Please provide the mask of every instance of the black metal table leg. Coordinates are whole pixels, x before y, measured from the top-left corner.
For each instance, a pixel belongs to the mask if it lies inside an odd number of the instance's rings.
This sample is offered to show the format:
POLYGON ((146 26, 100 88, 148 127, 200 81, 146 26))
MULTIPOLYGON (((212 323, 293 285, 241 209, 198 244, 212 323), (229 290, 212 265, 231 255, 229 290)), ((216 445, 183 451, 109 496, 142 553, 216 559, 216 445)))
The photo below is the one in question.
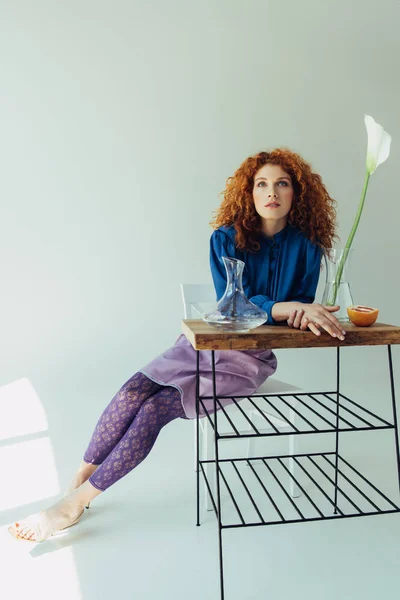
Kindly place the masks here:
POLYGON ((334 508, 334 514, 337 514, 337 508, 338 476, 338 461, 339 439, 339 420, 340 398, 340 348, 338 345, 337 349, 336 366, 336 423, 335 446, 335 477, 334 508))
POLYGON ((200 484, 199 445, 199 393, 200 387, 199 358, 199 351, 196 351, 196 475, 197 497, 197 526, 200 526, 200 484))
POLYGON ((399 492, 400 490, 400 460, 399 439, 397 417, 395 393, 394 378, 393 369, 391 349, 391 345, 387 345, 388 353, 389 368, 392 400, 393 416, 394 429, 396 449, 397 461, 398 472, 399 492))
POLYGON ((212 372, 213 394, 214 425, 214 435, 215 457, 215 467, 216 471, 215 475, 217 502, 218 534, 219 534, 219 550, 220 572, 220 582, 221 600, 224 600, 224 588, 223 565, 222 529, 221 510, 220 484, 219 469, 219 458, 218 439, 217 416, 217 398, 216 387, 215 364, 215 353, 213 349, 211 354, 212 360, 212 372))

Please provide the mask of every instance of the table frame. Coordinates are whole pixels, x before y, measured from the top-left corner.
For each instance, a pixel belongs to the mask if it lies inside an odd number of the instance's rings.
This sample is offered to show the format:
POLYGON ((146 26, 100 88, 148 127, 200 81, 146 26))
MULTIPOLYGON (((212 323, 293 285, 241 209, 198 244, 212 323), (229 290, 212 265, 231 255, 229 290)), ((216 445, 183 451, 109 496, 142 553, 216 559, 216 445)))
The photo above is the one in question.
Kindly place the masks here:
MULTIPOLYGON (((324 335, 323 343, 312 334, 312 339, 307 332, 294 331, 289 328, 262 327, 258 330, 268 329, 267 333, 259 332, 257 347, 269 347, 269 331, 274 336, 274 347, 328 347, 336 346, 336 389, 332 391, 291 394, 274 394, 254 395, 250 397, 262 399, 272 405, 271 400, 277 399, 288 404, 288 397, 294 396, 311 410, 310 398, 318 403, 318 394, 332 400, 331 395, 335 397, 334 425, 326 429, 261 433, 253 423, 254 430, 245 435, 238 432, 228 436, 220 433, 218 428, 219 410, 225 418, 226 414, 220 403, 222 396, 218 396, 216 385, 215 350, 228 349, 227 344, 233 349, 247 349, 249 342, 254 349, 254 333, 229 335, 210 328, 204 332, 204 323, 195 321, 183 321, 183 331, 196 349, 196 416, 197 436, 196 459, 197 515, 196 524, 200 527, 200 475, 204 478, 213 506, 218 525, 219 564, 220 574, 220 599, 225 600, 222 532, 226 529, 263 525, 284 524, 393 513, 400 512, 399 500, 395 503, 339 454, 340 433, 347 429, 343 422, 353 425, 347 431, 361 431, 391 428, 394 432, 398 485, 400 494, 400 452, 395 393, 394 375, 391 345, 400 343, 400 328, 381 324, 373 331, 366 332, 351 325, 344 326, 354 337, 348 336, 344 343, 324 335), (261 519, 257 522, 245 522, 224 474, 224 468, 228 462, 232 465, 251 497, 240 473, 241 461, 248 465, 257 478, 253 463, 261 460, 283 490, 282 484, 271 467, 273 461, 278 461, 316 510, 318 514, 314 517, 304 517, 293 499, 288 498, 299 514, 298 518, 285 519, 271 495, 265 487, 266 496, 281 518, 276 520, 265 521, 256 502, 251 499, 261 519), (341 347, 356 345, 386 345, 389 370, 393 422, 390 422, 356 403, 341 393, 340 378, 341 347), (224 459, 219 459, 219 444, 222 439, 254 436, 265 437, 272 435, 300 435, 335 432, 335 448, 333 452, 303 454, 224 459), (313 479, 317 487, 334 509, 331 515, 324 514, 295 477, 288 470, 282 459, 292 459, 312 479, 305 469, 302 460, 309 460, 321 470, 316 461, 321 458, 334 468, 332 484, 333 498, 329 497, 325 490, 313 479), (214 435, 215 460, 200 460, 199 430, 200 408, 210 422, 214 435), (212 396, 200 397, 200 350, 211 349, 212 375, 212 396), (224 524, 222 519, 221 492, 222 482, 228 491, 240 518, 238 523, 224 524), (348 481, 374 509, 363 510, 340 488, 339 479, 348 481), (344 466, 369 486, 373 497, 378 496, 386 503, 383 509, 345 475, 344 466), (216 489, 214 494, 207 476, 205 467, 208 463, 214 466, 216 489), (341 407, 366 423, 355 426, 340 413, 341 407), (339 494, 347 499, 357 509, 353 512, 344 511, 338 500, 339 494), (213 412, 208 410, 203 400, 213 400, 213 412), (306 343, 301 346, 297 336, 303 332, 306 343), (287 340, 293 333, 296 337, 295 342, 287 340), (195 337, 200 332, 201 339, 195 337), (279 339, 279 328, 282 332, 279 339), (348 402, 352 408, 348 409, 348 402)), ((234 401, 239 406, 237 400, 244 397, 235 396, 234 401)), ((319 415, 318 408, 313 411, 319 415)))

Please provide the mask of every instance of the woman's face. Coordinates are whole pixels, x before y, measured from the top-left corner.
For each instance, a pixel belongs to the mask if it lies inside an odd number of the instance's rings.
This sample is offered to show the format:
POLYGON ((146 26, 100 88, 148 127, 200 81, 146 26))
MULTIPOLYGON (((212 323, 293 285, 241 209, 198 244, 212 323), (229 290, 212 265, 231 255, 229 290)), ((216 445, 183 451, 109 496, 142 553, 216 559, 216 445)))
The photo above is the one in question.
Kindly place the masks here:
POLYGON ((275 221, 274 225, 278 225, 285 226, 292 203, 294 193, 291 178, 280 166, 267 163, 257 171, 254 178, 253 197, 256 210, 260 217, 265 221, 275 221))

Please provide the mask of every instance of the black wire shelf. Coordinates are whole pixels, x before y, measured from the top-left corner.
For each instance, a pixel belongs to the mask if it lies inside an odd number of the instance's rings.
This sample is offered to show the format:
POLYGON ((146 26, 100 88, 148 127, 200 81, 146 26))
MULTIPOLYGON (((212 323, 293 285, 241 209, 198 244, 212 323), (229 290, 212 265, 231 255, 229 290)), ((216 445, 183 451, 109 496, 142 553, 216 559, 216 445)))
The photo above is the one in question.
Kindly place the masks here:
POLYGON ((219 396, 216 400, 218 409, 217 428, 215 433, 214 415, 207 407, 204 400, 210 401, 213 397, 201 397, 199 401, 205 415, 218 439, 233 438, 296 435, 339 432, 393 429, 395 425, 340 393, 340 403, 338 421, 338 427, 336 427, 336 414, 337 392, 301 393, 292 394, 271 394, 233 397, 219 396), (232 400, 232 411, 229 406, 224 406, 223 401, 226 397, 232 400))
MULTIPOLYGON (((225 599, 222 534, 224 529, 311 522, 400 513, 400 449, 391 348, 387 343, 392 412, 390 417, 384 418, 351 399, 340 392, 340 343, 336 349, 336 391, 297 392, 291 387, 291 393, 258 393, 248 396, 216 396, 215 350, 211 351, 213 396, 200 396, 200 351, 196 359, 196 405, 197 525, 200 526, 200 478, 204 479, 207 494, 205 507, 209 509, 208 502, 209 497, 217 518, 218 526, 220 581, 221 600, 225 599), (360 472, 358 459, 352 459, 352 464, 339 452, 341 432, 383 430, 394 430, 397 468, 397 479, 395 489, 393 481, 387 489, 386 472, 372 463, 368 465, 368 473, 360 472), (294 439, 289 437, 289 454, 270 456, 256 456, 250 440, 260 437, 335 433, 334 452, 294 453, 294 439), (247 458, 220 458, 221 440, 248 438, 247 458), (200 460, 200 416, 208 420, 212 434, 203 426, 206 446, 201 452, 215 460, 200 460), (214 442, 211 454, 210 441, 214 442)), ((199 334, 199 345, 208 343, 206 336, 199 334)), ((383 345, 384 340, 377 337, 374 343, 383 345)), ((366 464, 365 457, 359 457, 366 464)))
MULTIPOLYGON (((218 461, 221 486, 221 528, 230 528, 297 523, 394 513, 400 512, 400 507, 345 459, 339 455, 338 462, 337 503, 335 512, 335 452, 236 459, 223 459, 218 461), (299 497, 293 498, 290 492, 291 480, 300 493, 299 497)), ((200 461, 200 468, 205 480, 215 513, 218 513, 214 489, 215 461, 200 461)))

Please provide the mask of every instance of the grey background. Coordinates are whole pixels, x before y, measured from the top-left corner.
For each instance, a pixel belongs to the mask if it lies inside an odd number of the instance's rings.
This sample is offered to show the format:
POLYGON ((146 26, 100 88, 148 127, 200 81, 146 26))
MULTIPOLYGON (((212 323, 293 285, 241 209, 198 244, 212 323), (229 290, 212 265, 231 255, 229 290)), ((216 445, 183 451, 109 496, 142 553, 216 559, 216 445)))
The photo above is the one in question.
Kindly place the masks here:
MULTIPOLYGON (((0 404, 3 466, 7 491, 3 496, 3 525, 18 504, 25 512, 63 489, 83 451, 97 417, 114 393, 137 369, 174 342, 179 333, 182 314, 179 282, 209 282, 208 247, 212 211, 216 209, 226 180, 246 156, 266 148, 286 146, 301 153, 321 175, 332 196, 338 200, 339 236, 345 241, 353 221, 364 178, 366 146, 364 113, 370 113, 393 137, 391 156, 372 176, 350 271, 354 301, 379 307, 381 322, 398 323, 399 272, 398 195, 399 145, 399 1, 317 1, 205 0, 201 3, 181 0, 52 2, 0 2, 0 141, 1 361, 0 384, 4 386, 0 404), (35 456, 34 442, 44 447, 35 456), (16 465, 26 473, 16 477, 16 465)), ((384 349, 348 350, 343 370, 344 385, 373 405, 387 377, 384 349)), ((279 378, 312 388, 333 383, 332 353, 310 350, 279 353, 279 378)), ((191 462, 190 425, 179 423, 187 438, 181 448, 191 462)), ((174 451, 176 438, 164 434, 165 451, 174 451)), ((358 439, 347 442, 351 451, 361 452, 358 439)), ((393 353, 398 368, 398 348, 393 353)))

